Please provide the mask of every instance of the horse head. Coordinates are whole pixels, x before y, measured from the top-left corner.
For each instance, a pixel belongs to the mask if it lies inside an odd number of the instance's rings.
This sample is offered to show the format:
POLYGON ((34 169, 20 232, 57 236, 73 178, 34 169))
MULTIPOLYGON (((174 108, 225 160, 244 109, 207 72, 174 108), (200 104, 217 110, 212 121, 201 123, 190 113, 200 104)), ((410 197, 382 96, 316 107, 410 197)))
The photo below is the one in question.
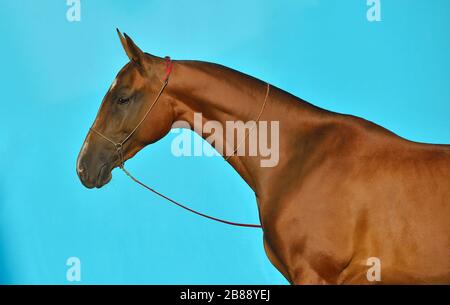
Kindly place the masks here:
POLYGON ((132 157, 145 146, 159 140, 169 132, 172 125, 174 114, 168 97, 163 97, 158 101, 159 96, 164 88, 165 80, 163 79, 165 66, 164 59, 145 53, 136 45, 128 35, 123 35, 117 30, 122 45, 129 59, 128 63, 121 69, 104 97, 92 126, 84 141, 77 160, 77 173, 83 185, 89 188, 95 187, 99 188, 108 183, 112 176, 111 172, 114 168, 122 165, 124 161, 132 157))

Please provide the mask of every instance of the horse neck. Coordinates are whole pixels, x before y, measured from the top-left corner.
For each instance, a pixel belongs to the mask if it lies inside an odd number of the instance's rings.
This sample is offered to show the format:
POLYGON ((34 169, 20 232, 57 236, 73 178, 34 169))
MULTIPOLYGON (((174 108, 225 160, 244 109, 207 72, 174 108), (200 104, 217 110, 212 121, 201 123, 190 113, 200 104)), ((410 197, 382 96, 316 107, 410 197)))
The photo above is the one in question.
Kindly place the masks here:
MULTIPOLYGON (((204 123, 212 120, 220 122, 224 129, 225 134, 226 121, 255 121, 263 105, 267 90, 267 84, 254 78, 225 67, 209 63, 190 61, 176 61, 174 67, 167 90, 174 112, 175 121, 183 121, 188 123, 190 128, 206 140, 210 134, 203 131, 204 123), (195 113, 201 113, 202 121, 202 127, 195 120, 195 113)), ((313 117, 314 107, 306 103, 299 103, 300 100, 272 86, 259 121, 267 121, 269 126, 271 121, 277 121, 279 125, 279 151, 286 150, 292 141, 288 139, 294 135, 298 136, 301 131, 300 117, 313 117)), ((273 173, 273 167, 261 167, 263 157, 258 152, 257 156, 242 156, 234 155, 224 159, 229 162, 254 191, 258 195, 265 187, 273 173)), ((218 145, 226 147, 226 139, 222 138, 223 142, 212 144, 216 149, 218 145)), ((240 143, 236 143, 230 143, 235 148, 240 143)), ((248 138, 244 144, 248 149, 248 138)))

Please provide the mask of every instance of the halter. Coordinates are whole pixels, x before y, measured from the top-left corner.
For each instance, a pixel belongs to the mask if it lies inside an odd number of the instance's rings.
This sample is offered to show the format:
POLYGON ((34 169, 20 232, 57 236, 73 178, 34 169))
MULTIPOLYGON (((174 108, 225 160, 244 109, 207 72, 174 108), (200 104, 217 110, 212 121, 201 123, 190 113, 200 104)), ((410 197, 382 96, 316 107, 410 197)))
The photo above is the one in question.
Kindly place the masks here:
MULTIPOLYGON (((142 118, 131 132, 120 142, 116 142, 102 133, 96 130, 92 126, 89 130, 93 132, 109 142, 115 147, 119 160, 119 168, 129 177, 135 182, 162 198, 188 211, 208 219, 227 224, 229 225, 245 227, 262 228, 262 225, 241 223, 233 222, 217 218, 201 213, 186 206, 166 196, 145 184, 136 178, 129 172, 125 169, 124 164, 123 145, 130 139, 147 117, 161 96, 168 83, 170 74, 171 74, 173 64, 170 57, 166 55, 165 59, 166 65, 166 70, 162 85, 154 100, 142 118)), ((267 83, 267 89, 265 99, 257 120, 259 120, 267 100, 270 86, 267 83)), ((237 151, 237 147, 233 154, 237 151)), ((225 160, 229 160, 228 156, 225 160)))
POLYGON ((116 142, 110 138, 106 136, 92 127, 89 129, 115 146, 116 151, 119 158, 119 168, 124 169, 123 146, 133 135, 144 121, 155 105, 159 99, 168 83, 169 77, 172 70, 172 62, 169 56, 165 57, 166 66, 166 70, 165 75, 162 86, 153 102, 148 109, 143 117, 138 123, 132 131, 120 142, 116 142))

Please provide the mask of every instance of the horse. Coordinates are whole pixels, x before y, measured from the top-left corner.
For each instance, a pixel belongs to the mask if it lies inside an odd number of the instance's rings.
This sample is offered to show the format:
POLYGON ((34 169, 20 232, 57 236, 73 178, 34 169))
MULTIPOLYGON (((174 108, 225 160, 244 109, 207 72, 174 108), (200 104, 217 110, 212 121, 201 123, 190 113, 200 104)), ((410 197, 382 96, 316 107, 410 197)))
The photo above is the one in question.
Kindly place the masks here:
MULTIPOLYGON (((224 124, 228 121, 250 121, 260 112, 259 120, 279 121, 279 163, 271 167, 261 166, 262 155, 244 155, 234 154, 225 159, 238 173, 255 193, 263 235, 263 246, 270 261, 291 284, 397 284, 450 283, 450 145, 420 143, 407 140, 374 123, 355 116, 337 113, 320 108, 274 86, 269 87, 265 82, 222 65, 200 61, 178 60, 171 61, 170 83, 166 81, 168 63, 163 58, 143 52, 128 35, 116 30, 129 61, 118 73, 102 102, 95 120, 82 145, 77 161, 77 173, 83 185, 88 188, 99 188, 111 181, 111 171, 133 156, 146 146, 164 137, 173 127, 174 122, 185 121, 193 131, 195 113, 202 113, 202 125, 213 120, 224 124)), ((217 138, 212 146, 237 145, 217 138)), ((210 134, 202 132, 201 136, 206 140, 210 134)))

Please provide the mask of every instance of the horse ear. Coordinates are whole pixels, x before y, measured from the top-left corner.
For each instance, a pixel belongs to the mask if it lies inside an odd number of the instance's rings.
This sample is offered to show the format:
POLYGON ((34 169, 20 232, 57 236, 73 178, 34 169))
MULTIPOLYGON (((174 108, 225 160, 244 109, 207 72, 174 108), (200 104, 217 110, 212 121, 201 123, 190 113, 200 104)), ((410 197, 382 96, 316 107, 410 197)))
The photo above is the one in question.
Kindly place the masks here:
POLYGON ((131 61, 132 59, 132 54, 129 49, 128 46, 127 42, 125 38, 122 34, 118 28, 116 28, 116 30, 120 39, 120 41, 124 50, 129 58, 131 61))
POLYGON ((145 54, 133 41, 125 32, 123 36, 117 28, 117 32, 119 36, 122 45, 126 53, 130 60, 134 62, 143 67, 144 60, 145 56, 145 54))
POLYGON ((124 34, 125 38, 127 43, 128 49, 131 55, 131 58, 129 54, 130 61, 131 60, 140 65, 143 66, 145 57, 145 54, 133 41, 125 32, 124 34))

